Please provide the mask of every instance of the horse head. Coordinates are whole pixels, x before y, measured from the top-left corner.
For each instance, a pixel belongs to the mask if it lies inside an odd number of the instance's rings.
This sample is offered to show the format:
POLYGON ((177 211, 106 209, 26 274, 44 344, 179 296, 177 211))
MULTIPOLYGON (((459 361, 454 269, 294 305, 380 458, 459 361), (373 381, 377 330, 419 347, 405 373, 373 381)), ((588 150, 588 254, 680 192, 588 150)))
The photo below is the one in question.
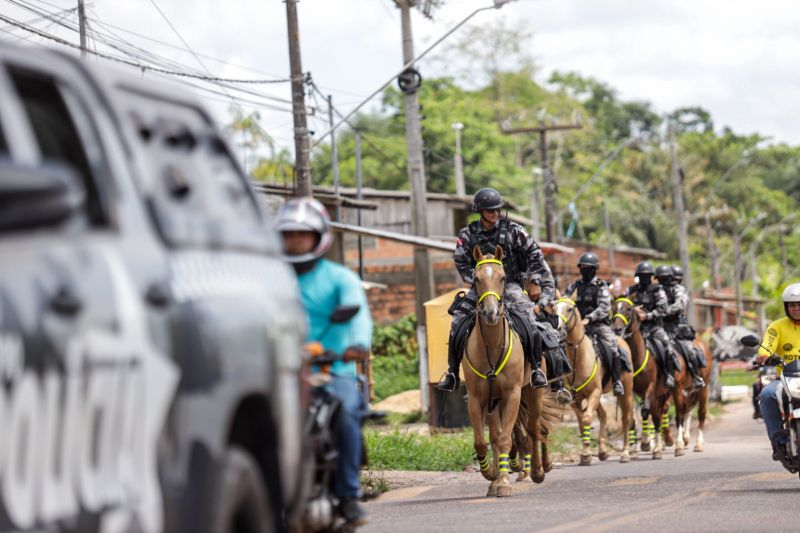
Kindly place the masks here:
POLYGON ((634 311, 635 305, 633 301, 626 297, 619 297, 614 302, 612 306, 612 311, 613 315, 612 322, 612 328, 617 335, 620 335, 630 328, 633 323, 638 323, 638 316, 634 311))
POLYGON ((555 314, 558 316, 558 327, 559 333, 562 338, 566 338, 581 322, 581 318, 575 301, 569 296, 565 297, 561 297, 557 299, 554 305, 555 314))
POLYGON ((502 304, 502 296, 504 292, 506 278, 504 268, 502 264, 503 250, 498 244, 495 249, 495 254, 483 254, 477 244, 473 250, 473 256, 477 262, 474 272, 474 279, 475 289, 478 295, 478 314, 484 323, 491 326, 496 325, 501 318, 502 304))

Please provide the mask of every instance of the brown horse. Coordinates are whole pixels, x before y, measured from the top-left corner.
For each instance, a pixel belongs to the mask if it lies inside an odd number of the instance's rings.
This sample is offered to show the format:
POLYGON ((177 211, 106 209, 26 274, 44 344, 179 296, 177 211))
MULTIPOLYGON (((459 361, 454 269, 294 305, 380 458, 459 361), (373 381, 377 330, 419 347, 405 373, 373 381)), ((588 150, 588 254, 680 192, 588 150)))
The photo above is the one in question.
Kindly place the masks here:
POLYGON ((473 256, 477 262, 474 273, 475 288, 478 295, 476 324, 468 338, 462 364, 468 395, 468 411, 474 435, 474 446, 482 475, 491 482, 487 496, 507 497, 513 493, 509 481, 509 454, 512 443, 512 430, 518 415, 525 369, 525 364, 521 342, 511 327, 505 315, 502 300, 505 284, 505 273, 502 265, 503 249, 498 245, 494 254, 483 255, 478 245, 473 248, 473 256), (484 422, 488 422, 494 462, 490 465, 487 455, 487 447, 484 437, 484 422))
MULTIPOLYGON (((649 439, 655 432, 655 441, 653 449, 653 459, 661 459, 663 449, 661 432, 656 432, 655 428, 667 431, 668 415, 669 403, 673 392, 665 386, 662 368, 657 365, 655 359, 648 349, 641 331, 641 322, 639 314, 635 312, 635 303, 625 296, 615 299, 612 309, 613 315, 612 327, 617 333, 627 340, 630 347, 634 373, 634 391, 643 401, 642 418, 642 450, 645 451, 650 448, 649 439)), ((629 440, 635 440, 635 430, 632 426, 633 435, 629 434, 629 440)))
MULTIPOLYGON (((689 445, 691 422, 691 412, 696 404, 698 408, 698 432, 694 449, 695 453, 704 451, 704 440, 703 431, 707 412, 708 392, 708 386, 697 389, 693 387, 691 373, 682 368, 682 379, 676 381, 676 392, 674 396, 676 411, 675 419, 676 425, 676 444, 675 455, 680 456, 685 454, 685 447, 689 445)), ((699 339, 695 339, 692 344, 703 352, 706 364, 705 368, 699 369, 702 377, 709 384, 712 365, 712 355, 710 351, 699 339)), ((680 361, 682 367, 686 367, 686 363, 681 356, 680 361)))
MULTIPOLYGON (((555 305, 555 311, 559 318, 559 329, 572 370, 571 376, 566 380, 573 393, 573 407, 581 429, 582 447, 580 465, 591 465, 590 441, 591 437, 591 424, 596 410, 600 423, 598 434, 598 455, 601 461, 607 460, 609 454, 606 449, 606 431, 607 415, 600 401, 601 394, 611 392, 612 384, 610 378, 603 387, 607 371, 596 354, 591 340, 587 337, 583 323, 575 302, 568 298, 560 298, 555 305)), ((627 429, 631 425, 633 413, 633 390, 631 373, 625 372, 620 375, 625 394, 618 400, 622 416, 622 427, 627 429)), ((630 462, 629 439, 623 439, 623 449, 620 459, 621 464, 630 462)), ((619 338, 620 346, 629 351, 627 345, 619 338)))

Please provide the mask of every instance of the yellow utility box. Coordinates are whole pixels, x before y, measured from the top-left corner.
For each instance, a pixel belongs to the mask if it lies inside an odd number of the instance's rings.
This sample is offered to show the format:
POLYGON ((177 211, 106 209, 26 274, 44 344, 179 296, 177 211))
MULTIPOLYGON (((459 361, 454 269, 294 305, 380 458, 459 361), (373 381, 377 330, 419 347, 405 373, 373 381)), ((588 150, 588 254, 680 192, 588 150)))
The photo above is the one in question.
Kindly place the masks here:
POLYGON ((447 312, 457 293, 461 291, 467 292, 468 288, 458 288, 443 294, 424 303, 426 321, 428 366, 430 383, 437 383, 442 375, 447 371, 448 363, 448 341, 452 317, 447 312))

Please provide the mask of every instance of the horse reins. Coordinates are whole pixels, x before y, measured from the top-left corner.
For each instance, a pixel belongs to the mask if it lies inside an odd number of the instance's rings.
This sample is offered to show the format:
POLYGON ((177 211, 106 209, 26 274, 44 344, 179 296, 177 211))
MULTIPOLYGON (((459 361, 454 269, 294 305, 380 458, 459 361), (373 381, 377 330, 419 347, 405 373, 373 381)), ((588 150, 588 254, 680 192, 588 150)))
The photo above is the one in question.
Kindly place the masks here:
MULTIPOLYGON (((632 321, 623 314, 617 311, 613 316, 614 319, 618 317, 624 322, 625 326, 622 337, 624 339, 630 339, 637 331, 641 333, 641 322, 637 321, 636 329, 631 329, 632 321)), ((645 357, 641 366, 633 372, 632 377, 635 377, 645 369, 649 360, 650 352, 645 341, 645 357)), ((636 305, 631 299, 624 297, 620 297, 615 300, 615 303, 619 302, 628 303, 632 308, 636 305)))
MULTIPOLYGON (((559 318, 564 322, 565 328, 564 336, 559 340, 575 351, 575 359, 577 363, 577 350, 586 337, 586 327, 581 338, 576 344, 568 342, 567 337, 572 328, 568 325, 576 316, 577 304, 569 298, 560 298, 556 303, 566 303, 573 304, 569 314, 566 317, 559 313, 559 318)), ((570 387, 574 393, 578 393, 590 383, 594 379, 599 365, 598 355, 596 353, 592 371, 588 378, 577 388, 573 387, 577 372, 576 364, 572 364, 573 369, 570 387)))

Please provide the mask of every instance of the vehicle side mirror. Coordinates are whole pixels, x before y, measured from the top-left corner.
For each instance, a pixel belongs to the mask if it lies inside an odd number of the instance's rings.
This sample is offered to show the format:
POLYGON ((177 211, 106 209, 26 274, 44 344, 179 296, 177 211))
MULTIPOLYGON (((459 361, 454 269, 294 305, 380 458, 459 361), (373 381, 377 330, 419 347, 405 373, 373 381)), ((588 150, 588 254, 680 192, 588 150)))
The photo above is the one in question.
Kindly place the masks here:
POLYGON ((84 206, 85 196, 76 172, 66 165, 50 162, 34 167, 23 166, 3 160, 0 164, 0 231, 15 231, 59 224, 80 210, 84 206))
POLYGON ((752 348, 760 346, 760 340, 756 336, 752 335, 746 335, 740 339, 740 343, 744 346, 752 348))
POLYGON ((331 324, 341 324, 349 321, 360 311, 360 305, 342 305, 336 307, 330 316, 329 320, 331 324))

